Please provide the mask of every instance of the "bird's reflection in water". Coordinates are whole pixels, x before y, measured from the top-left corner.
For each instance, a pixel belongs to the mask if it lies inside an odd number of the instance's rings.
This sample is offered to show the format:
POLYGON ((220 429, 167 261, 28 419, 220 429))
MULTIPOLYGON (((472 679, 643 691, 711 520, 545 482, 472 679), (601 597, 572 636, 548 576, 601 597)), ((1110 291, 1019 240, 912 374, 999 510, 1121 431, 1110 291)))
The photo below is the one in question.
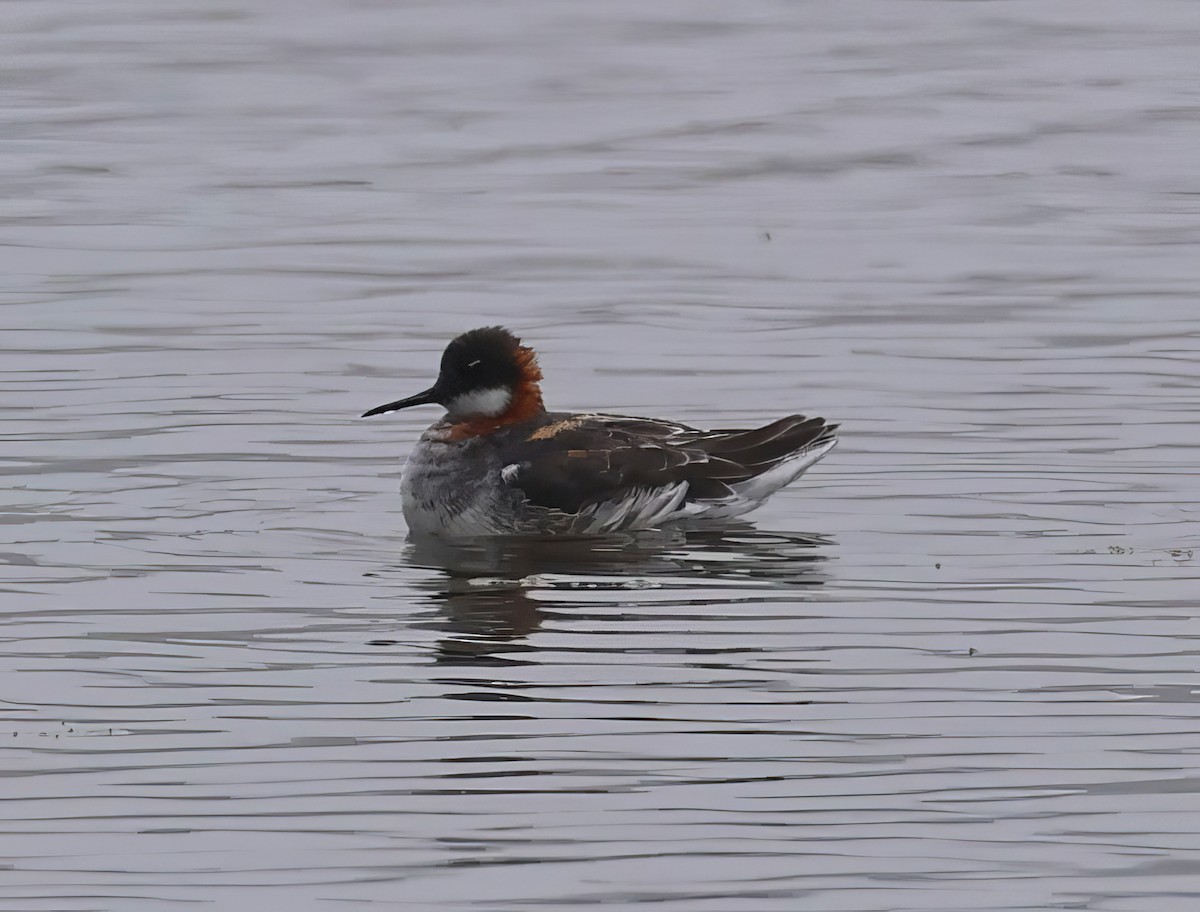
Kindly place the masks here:
POLYGON ((582 590, 623 592, 624 604, 639 588, 673 589, 700 603, 710 601, 703 590, 729 586, 788 591, 803 599, 803 590, 822 584, 831 539, 816 535, 762 531, 746 523, 710 531, 571 538, 496 537, 454 541, 414 540, 407 544, 404 555, 406 564, 442 571, 442 576, 417 584, 439 608, 434 625, 449 635, 438 643, 438 661, 447 664, 521 664, 520 652, 533 648, 521 641, 537 630, 547 612, 571 612, 573 616, 586 616, 595 600, 585 602, 572 595, 582 590))

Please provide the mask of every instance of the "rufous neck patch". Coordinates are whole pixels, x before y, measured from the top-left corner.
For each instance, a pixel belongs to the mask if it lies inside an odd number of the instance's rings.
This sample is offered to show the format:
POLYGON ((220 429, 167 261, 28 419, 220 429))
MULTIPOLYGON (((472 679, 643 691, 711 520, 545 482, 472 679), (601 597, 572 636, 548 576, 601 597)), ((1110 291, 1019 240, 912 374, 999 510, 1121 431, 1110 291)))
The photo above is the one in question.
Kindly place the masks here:
POLYGON ((447 436, 448 441, 460 441, 472 437, 490 434, 504 427, 528 421, 545 411, 540 388, 537 381, 542 376, 533 361, 533 371, 523 376, 513 390, 511 402, 503 413, 494 417, 476 417, 452 424, 448 429, 447 436), (535 374, 537 379, 531 379, 535 374))

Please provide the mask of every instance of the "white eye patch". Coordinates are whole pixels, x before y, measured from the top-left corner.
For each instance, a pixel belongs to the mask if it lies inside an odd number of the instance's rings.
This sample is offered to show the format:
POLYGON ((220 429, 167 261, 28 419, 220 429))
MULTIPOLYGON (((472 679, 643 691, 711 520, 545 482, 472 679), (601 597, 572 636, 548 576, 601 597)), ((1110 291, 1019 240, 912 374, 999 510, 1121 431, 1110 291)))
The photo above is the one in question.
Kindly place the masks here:
POLYGON ((472 368, 481 363, 480 358, 471 362, 466 365, 468 368, 472 368))

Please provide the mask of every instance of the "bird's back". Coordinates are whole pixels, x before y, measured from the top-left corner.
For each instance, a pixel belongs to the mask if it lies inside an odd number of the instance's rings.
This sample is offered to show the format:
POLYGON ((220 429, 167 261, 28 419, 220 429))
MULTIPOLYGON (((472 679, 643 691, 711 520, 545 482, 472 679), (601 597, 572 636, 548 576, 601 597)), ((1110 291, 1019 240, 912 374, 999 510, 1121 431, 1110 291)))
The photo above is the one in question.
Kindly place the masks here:
POLYGON ((503 429, 490 437, 491 465, 499 464, 499 482, 504 489, 518 495, 514 520, 529 531, 562 531, 592 533, 651 528, 686 520, 726 519, 752 510, 777 490, 797 478, 836 444, 836 427, 819 418, 789 416, 759 428, 706 431, 673 422, 616 415, 547 413, 530 423, 503 429))

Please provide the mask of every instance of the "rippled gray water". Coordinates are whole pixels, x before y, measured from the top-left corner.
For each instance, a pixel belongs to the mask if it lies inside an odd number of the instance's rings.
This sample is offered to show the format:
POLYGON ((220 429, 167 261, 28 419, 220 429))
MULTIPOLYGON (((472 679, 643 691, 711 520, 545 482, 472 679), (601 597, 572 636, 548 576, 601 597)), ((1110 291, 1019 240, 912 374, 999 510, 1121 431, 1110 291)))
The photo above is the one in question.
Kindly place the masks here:
POLYGON ((0 906, 7 910, 315 909, 548 910, 652 908, 696 912, 1080 909, 1191 912, 1200 898, 1196 383, 1200 325, 1200 83, 1195 79, 1200 6, 1173 2, 560 3, 27 0, 4 5, 0 45, 0 319, 5 410, 0 741, 0 906), (430 553, 406 543, 397 492, 398 466, 430 412, 359 422, 362 409, 424 387, 449 335, 493 321, 509 324, 541 349, 549 404, 735 425, 802 410, 843 421, 844 444, 743 526, 693 538, 430 553))

